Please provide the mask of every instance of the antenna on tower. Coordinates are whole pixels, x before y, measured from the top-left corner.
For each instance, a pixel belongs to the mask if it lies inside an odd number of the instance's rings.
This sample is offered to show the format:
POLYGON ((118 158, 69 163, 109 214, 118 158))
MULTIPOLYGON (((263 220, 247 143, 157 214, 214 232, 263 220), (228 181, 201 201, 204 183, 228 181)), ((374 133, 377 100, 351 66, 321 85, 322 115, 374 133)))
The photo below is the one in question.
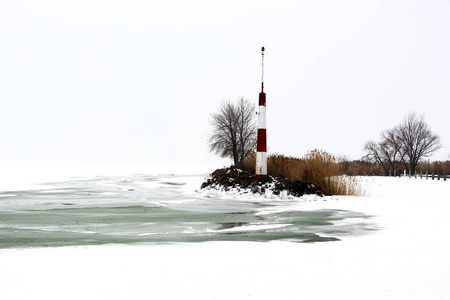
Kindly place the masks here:
POLYGON ((262 85, 262 90, 261 90, 263 93, 264 84, 263 86, 264 80, 264 53, 265 49, 263 46, 261 50, 262 54, 262 75, 261 79, 262 85))

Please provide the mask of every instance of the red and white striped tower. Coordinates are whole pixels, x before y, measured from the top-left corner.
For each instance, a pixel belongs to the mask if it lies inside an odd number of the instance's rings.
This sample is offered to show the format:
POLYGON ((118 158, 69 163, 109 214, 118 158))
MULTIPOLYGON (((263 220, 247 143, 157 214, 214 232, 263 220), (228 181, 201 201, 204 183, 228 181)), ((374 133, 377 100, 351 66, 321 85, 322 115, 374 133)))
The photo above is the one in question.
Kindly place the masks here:
POLYGON ((265 49, 262 46, 262 68, 261 87, 261 91, 259 95, 258 125, 257 140, 256 168, 256 173, 255 171, 257 177, 267 177, 267 150, 266 127, 266 95, 264 92, 264 53, 265 49))

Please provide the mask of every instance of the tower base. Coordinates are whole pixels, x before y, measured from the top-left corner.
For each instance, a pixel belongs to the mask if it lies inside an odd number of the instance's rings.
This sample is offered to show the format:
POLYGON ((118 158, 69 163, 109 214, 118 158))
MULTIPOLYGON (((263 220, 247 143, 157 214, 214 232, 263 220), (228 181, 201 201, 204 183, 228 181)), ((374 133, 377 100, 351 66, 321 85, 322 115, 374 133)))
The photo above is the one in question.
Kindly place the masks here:
POLYGON ((256 177, 260 177, 259 176, 263 177, 267 177, 267 153, 265 152, 257 152, 256 157, 256 168, 255 173, 256 177))

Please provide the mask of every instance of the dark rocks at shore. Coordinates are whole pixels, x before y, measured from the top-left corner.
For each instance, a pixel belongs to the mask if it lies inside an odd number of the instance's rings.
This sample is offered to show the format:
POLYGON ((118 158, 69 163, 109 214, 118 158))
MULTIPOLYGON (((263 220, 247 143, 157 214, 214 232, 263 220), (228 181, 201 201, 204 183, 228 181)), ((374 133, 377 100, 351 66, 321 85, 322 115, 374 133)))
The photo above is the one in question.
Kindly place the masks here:
POLYGON ((292 180, 285 177, 276 177, 276 180, 274 188, 274 193, 278 192, 278 193, 284 190, 288 191, 291 195, 298 197, 302 196, 306 194, 313 194, 321 196, 325 196, 322 188, 314 184, 298 180, 292 180))
POLYGON ((293 180, 285 177, 279 176, 256 177, 256 176, 247 171, 242 170, 232 166, 233 167, 224 168, 215 170, 205 182, 201 185, 201 189, 209 187, 215 188, 222 187, 226 190, 232 188, 250 189, 254 193, 264 193, 265 189, 272 189, 273 194, 278 195, 285 190, 292 196, 299 197, 308 194, 313 194, 323 196, 324 194, 322 188, 310 183, 305 182, 298 180, 293 180))

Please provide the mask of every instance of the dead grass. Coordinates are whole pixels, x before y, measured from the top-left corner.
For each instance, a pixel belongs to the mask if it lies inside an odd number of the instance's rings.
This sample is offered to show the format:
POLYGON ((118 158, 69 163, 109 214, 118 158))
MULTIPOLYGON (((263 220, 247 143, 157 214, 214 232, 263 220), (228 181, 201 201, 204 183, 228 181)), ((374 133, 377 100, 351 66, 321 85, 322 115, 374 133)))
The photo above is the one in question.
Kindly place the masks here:
MULTIPOLYGON (((286 156, 279 154, 269 154, 267 163, 268 167, 268 173, 273 176, 283 176, 295 180, 299 180, 309 182, 320 186, 327 195, 361 195, 361 191, 358 185, 356 178, 351 176, 340 175, 339 170, 339 162, 333 155, 321 150, 311 150, 302 158, 298 158, 290 156, 286 156)), ((250 155, 244 161, 244 169, 253 172, 255 168, 255 155, 250 155)))

